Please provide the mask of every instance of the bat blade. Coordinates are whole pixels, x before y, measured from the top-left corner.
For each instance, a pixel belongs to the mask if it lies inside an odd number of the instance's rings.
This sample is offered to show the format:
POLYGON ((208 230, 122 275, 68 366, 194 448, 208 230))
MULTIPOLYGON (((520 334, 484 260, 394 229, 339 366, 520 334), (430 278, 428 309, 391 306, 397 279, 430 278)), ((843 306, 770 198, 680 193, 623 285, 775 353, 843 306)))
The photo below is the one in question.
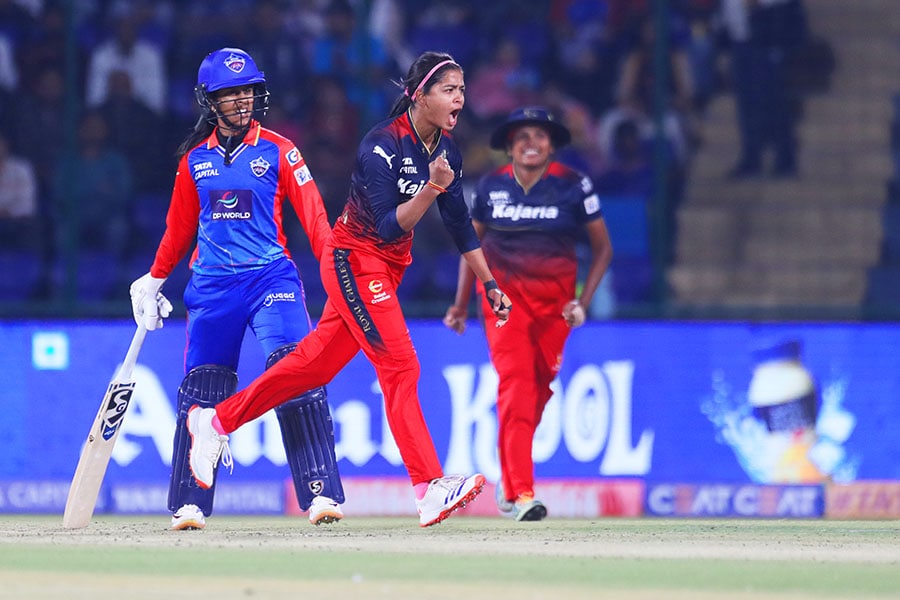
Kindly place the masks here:
POLYGON ((138 327, 120 370, 108 387, 83 447, 70 488, 63 517, 63 527, 72 529, 86 527, 91 519, 114 446, 117 439, 135 387, 132 374, 146 331, 143 327, 138 327))

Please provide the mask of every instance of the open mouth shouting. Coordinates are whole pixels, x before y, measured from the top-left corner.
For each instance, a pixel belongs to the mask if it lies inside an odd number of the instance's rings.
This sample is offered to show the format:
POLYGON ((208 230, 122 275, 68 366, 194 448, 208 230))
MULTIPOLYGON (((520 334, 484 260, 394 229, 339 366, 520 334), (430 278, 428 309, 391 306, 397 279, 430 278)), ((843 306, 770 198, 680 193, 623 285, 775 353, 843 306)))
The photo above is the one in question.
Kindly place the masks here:
POLYGON ((447 126, 443 127, 447 130, 452 130, 456 126, 458 122, 458 118, 461 111, 461 109, 457 109, 451 111, 448 117, 447 122, 447 126))

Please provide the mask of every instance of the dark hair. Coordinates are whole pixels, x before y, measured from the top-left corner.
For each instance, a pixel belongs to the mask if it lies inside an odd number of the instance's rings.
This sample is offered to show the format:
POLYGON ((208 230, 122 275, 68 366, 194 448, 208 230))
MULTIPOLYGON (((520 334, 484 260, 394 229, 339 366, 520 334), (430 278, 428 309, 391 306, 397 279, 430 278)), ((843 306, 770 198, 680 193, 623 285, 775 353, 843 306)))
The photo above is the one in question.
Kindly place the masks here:
POLYGON ((210 135, 214 129, 215 125, 215 120, 212 111, 208 108, 204 108, 193 129, 185 139, 181 142, 176 151, 176 158, 179 160, 199 143, 210 135))
POLYGON ((419 56, 411 65, 407 74, 397 85, 404 91, 395 101, 391 109, 389 117, 395 117, 404 113, 412 103, 412 97, 422 81, 437 64, 446 61, 453 61, 438 69, 429 79, 421 89, 425 94, 437 83, 442 79, 444 73, 452 69, 462 70, 449 53, 426 51, 419 56))

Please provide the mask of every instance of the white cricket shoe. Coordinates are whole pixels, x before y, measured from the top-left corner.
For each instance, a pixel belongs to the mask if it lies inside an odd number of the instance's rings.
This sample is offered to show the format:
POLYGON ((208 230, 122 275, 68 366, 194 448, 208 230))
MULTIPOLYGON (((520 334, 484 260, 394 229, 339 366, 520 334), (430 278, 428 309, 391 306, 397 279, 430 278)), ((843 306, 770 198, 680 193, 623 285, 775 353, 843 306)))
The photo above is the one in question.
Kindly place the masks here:
POLYGON ((192 440, 189 456, 189 467, 200 488, 209 489, 214 484, 215 468, 221 457, 222 464, 228 468, 233 468, 233 461, 227 435, 221 435, 212 427, 212 420, 215 415, 215 410, 211 408, 203 408, 195 405, 188 410, 187 421, 187 427, 192 440))
POLYGON ((511 517, 515 516, 515 505, 514 501, 507 500, 505 496, 505 489, 504 491, 502 480, 497 481, 495 493, 495 499, 499 512, 504 516, 511 517))
POLYGON ((482 491, 486 481, 482 474, 475 474, 467 478, 462 475, 445 476, 431 481, 423 498, 416 501, 421 527, 427 527, 438 523, 446 519, 454 511, 464 506, 475 498, 482 491))
POLYGON ((317 526, 323 523, 334 523, 340 521, 344 516, 339 504, 330 498, 323 496, 315 496, 309 508, 309 520, 311 524, 317 526))
POLYGON ((197 505, 193 504, 185 504, 172 515, 171 530, 199 530, 205 528, 205 518, 203 513, 197 505))
POLYGON ((539 500, 535 499, 533 494, 528 493, 524 493, 519 495, 514 505, 514 513, 516 521, 539 521, 543 519, 547 516, 547 509, 543 503, 539 500))

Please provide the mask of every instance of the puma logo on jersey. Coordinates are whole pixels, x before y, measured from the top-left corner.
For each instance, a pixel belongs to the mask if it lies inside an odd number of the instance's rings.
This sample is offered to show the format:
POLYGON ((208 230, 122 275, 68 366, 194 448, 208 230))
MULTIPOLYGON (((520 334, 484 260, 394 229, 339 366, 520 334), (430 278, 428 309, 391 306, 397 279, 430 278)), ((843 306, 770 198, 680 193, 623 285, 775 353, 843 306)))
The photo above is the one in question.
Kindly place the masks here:
POLYGON ((380 145, 376 145, 373 150, 373 153, 383 158, 387 163, 389 168, 392 168, 392 160, 397 154, 388 155, 384 149, 380 145))

